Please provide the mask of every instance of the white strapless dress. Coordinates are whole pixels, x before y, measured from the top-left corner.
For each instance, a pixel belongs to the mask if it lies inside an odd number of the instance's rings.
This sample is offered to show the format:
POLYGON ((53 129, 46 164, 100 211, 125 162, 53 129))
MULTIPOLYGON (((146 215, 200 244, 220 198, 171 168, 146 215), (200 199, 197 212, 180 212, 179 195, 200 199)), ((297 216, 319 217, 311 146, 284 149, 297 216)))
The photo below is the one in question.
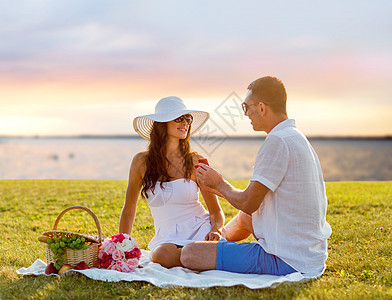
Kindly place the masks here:
POLYGON ((203 241, 211 228, 210 218, 208 213, 199 201, 199 190, 197 184, 193 181, 182 178, 172 181, 163 183, 163 188, 162 190, 158 181, 155 187, 154 194, 150 190, 146 191, 148 196, 147 201, 154 219, 155 234, 148 246, 150 250, 154 250, 154 248, 163 243, 171 243, 182 246, 195 241, 203 241))

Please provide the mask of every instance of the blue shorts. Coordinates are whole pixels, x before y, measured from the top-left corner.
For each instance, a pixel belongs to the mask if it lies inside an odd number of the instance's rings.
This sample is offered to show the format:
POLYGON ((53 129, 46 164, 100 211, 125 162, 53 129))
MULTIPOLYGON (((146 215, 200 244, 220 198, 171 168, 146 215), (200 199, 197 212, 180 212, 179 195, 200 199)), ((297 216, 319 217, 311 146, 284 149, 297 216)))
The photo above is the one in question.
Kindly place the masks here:
POLYGON ((238 273, 257 274, 286 275, 297 271, 282 260, 276 256, 265 252, 261 245, 254 243, 240 243, 230 242, 223 239, 217 243, 217 252, 216 269, 221 270, 238 273))

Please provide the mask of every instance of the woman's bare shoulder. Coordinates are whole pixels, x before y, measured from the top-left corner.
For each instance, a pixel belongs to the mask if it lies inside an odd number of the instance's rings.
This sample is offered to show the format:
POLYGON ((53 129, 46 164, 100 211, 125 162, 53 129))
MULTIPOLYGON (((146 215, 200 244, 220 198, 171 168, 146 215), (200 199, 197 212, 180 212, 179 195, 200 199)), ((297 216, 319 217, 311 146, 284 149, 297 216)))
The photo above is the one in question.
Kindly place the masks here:
POLYGON ((143 169, 145 165, 146 159, 148 152, 149 151, 144 151, 136 154, 133 158, 132 164, 139 169, 143 169))
POLYGON ((141 152, 140 152, 136 154, 135 153, 134 159, 139 160, 145 159, 146 155, 147 157, 148 151, 143 151, 141 152))

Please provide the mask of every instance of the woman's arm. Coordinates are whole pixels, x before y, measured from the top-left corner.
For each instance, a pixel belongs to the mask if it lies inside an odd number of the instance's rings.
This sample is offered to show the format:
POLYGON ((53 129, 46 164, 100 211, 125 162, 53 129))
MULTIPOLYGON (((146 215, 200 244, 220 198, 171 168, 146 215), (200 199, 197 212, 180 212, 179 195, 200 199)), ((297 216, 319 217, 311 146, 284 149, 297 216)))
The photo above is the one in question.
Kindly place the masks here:
MULTIPOLYGON (((210 215, 211 228, 210 232, 206 235, 205 240, 210 241, 217 241, 221 239, 222 230, 224 225, 225 219, 224 214, 221 208, 218 200, 215 194, 210 192, 206 186, 201 187, 199 186, 203 198, 205 202, 210 215)), ((198 160, 204 157, 196 153, 192 156, 193 160, 193 164, 195 165, 199 164, 198 160)), ((196 168, 193 174, 193 180, 196 181, 196 168)))
POLYGON ((126 193, 126 198, 125 203, 123 207, 119 225, 119 233, 124 233, 131 234, 132 229, 135 216, 136 212, 137 203, 142 185, 142 174, 144 163, 145 152, 136 154, 133 160, 130 169, 129 176, 128 185, 126 193))
POLYGON ((210 232, 206 235, 205 240, 210 241, 219 241, 221 238, 222 231, 224 224, 225 219, 224 214, 219 203, 217 196, 211 193, 204 189, 201 189, 201 193, 208 209, 210 216, 211 228, 210 232))

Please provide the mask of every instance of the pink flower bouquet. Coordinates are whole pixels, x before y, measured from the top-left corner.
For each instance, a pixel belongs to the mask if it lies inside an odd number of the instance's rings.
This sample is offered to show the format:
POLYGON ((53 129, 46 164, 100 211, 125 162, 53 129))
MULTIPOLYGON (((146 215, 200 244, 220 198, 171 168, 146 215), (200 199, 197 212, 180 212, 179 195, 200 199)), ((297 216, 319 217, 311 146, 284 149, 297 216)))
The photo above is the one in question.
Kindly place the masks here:
POLYGON ((129 235, 124 233, 125 234, 119 234, 113 235, 110 239, 106 238, 103 242, 100 248, 98 255, 98 267, 123 272, 132 272, 138 267, 139 261, 141 255, 141 251, 136 240, 129 235))

